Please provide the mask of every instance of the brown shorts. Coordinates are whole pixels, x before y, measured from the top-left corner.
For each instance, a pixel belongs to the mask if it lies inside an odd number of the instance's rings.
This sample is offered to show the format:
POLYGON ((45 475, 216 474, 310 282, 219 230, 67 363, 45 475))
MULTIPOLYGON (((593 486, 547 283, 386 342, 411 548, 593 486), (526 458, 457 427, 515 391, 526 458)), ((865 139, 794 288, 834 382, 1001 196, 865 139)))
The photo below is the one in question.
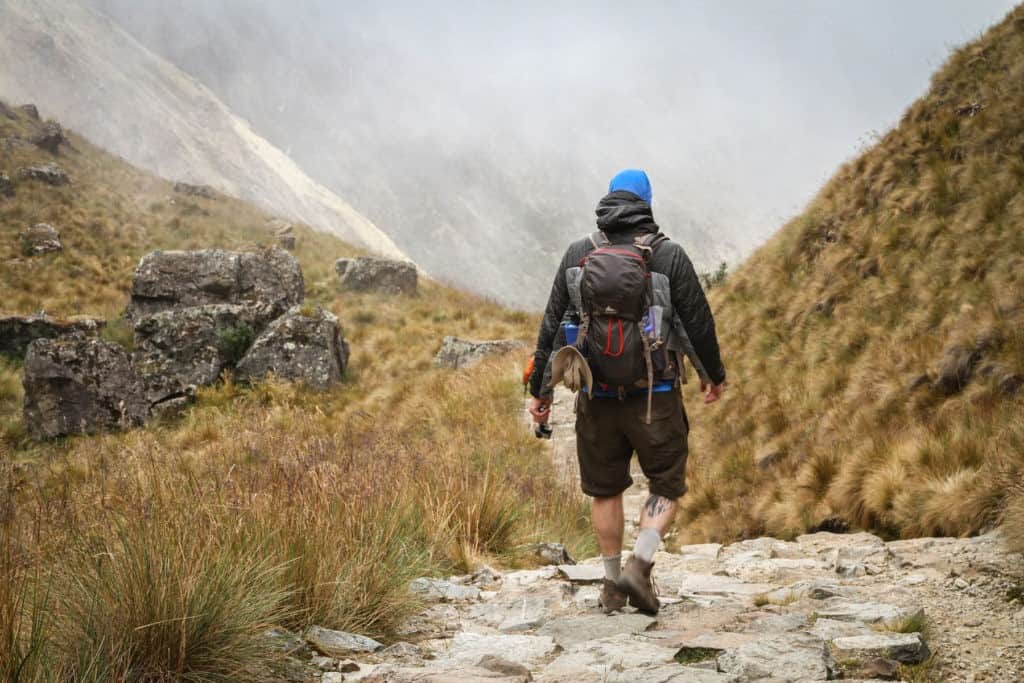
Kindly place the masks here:
POLYGON ((680 393, 676 391, 654 393, 651 424, 646 424, 647 395, 631 396, 622 401, 615 398, 601 398, 589 399, 582 395, 578 397, 576 427, 577 449, 583 493, 593 497, 618 496, 634 482, 630 474, 630 459, 635 450, 642 471, 649 480, 651 493, 673 499, 680 497, 686 492, 685 473, 687 455, 688 422, 680 393))

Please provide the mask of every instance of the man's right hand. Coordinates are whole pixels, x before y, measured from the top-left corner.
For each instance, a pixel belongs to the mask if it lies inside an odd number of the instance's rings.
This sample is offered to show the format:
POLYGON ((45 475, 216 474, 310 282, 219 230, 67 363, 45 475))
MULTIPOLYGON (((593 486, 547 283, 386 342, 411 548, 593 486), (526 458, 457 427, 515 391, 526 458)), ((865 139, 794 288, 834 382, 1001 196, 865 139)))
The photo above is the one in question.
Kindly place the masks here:
POLYGON ((551 399, 547 399, 533 397, 530 402, 529 411, 535 423, 540 424, 547 424, 550 416, 551 399))
POLYGON ((705 395, 704 404, 710 404, 720 400, 726 386, 724 382, 720 384, 713 384, 702 382, 701 383, 701 390, 705 395))

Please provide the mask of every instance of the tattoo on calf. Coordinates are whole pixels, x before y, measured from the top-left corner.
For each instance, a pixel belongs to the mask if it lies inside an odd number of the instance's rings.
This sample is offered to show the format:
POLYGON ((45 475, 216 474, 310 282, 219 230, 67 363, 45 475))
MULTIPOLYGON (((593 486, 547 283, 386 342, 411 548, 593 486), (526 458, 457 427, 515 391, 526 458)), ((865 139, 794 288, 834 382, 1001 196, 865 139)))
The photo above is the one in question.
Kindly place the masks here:
POLYGON ((652 493, 648 498, 644 504, 644 508, 649 518, 655 518, 666 512, 673 503, 670 499, 652 493))

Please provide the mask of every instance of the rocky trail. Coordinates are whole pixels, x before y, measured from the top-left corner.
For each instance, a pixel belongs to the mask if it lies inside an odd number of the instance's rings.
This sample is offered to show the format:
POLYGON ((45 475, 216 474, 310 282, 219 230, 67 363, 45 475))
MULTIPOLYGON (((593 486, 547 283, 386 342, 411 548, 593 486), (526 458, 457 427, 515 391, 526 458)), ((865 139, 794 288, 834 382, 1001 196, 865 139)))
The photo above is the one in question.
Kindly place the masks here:
MULTIPOLYGON (((385 648, 373 641, 321 629, 306 632, 309 661, 322 670, 323 683, 362 681, 457 683, 473 681, 615 682, 655 683, 682 682, 858 680, 1017 681, 1024 679, 1024 606, 1007 598, 1020 558, 1004 554, 996 533, 970 539, 930 538, 888 542, 868 533, 836 534, 823 532, 801 536, 793 541, 762 538, 725 545, 692 545, 656 555, 655 576, 663 606, 656 619, 632 610, 606 617, 597 608, 599 581, 603 574, 600 558, 503 573, 485 567, 470 576, 417 580, 411 587, 432 604, 408 622, 400 634, 403 641, 385 648)), ((575 484, 571 394, 556 398, 551 447, 561 476, 575 484)), ((634 515, 647 494, 640 475, 628 495, 628 510, 634 515)))

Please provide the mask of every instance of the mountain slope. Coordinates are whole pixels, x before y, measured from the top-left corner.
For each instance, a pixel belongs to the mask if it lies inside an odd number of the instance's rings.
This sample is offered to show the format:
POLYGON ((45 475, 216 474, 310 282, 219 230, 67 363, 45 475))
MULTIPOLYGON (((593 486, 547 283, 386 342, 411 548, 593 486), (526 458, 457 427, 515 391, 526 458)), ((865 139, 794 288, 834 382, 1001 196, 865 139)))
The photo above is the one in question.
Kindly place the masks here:
POLYGON ((867 527, 893 535, 971 534, 997 523, 1007 505, 1021 506, 1024 467, 1024 230, 1024 8, 1017 9, 976 42, 957 51, 934 77, 930 92, 910 107, 898 125, 867 152, 840 168, 802 215, 790 222, 712 295, 732 387, 724 404, 697 413, 691 491, 685 501, 684 530, 694 537, 795 533, 818 525, 867 527))
POLYGON ((0 95, 10 100, 37 102, 46 113, 57 117, 106 148, 166 178, 210 184, 227 193, 250 200, 278 214, 304 222, 373 251, 400 258, 402 254, 389 237, 332 192, 308 177, 288 156, 261 137, 205 87, 147 49, 98 12, 76 2, 9 0, 0 5, 0 95))

